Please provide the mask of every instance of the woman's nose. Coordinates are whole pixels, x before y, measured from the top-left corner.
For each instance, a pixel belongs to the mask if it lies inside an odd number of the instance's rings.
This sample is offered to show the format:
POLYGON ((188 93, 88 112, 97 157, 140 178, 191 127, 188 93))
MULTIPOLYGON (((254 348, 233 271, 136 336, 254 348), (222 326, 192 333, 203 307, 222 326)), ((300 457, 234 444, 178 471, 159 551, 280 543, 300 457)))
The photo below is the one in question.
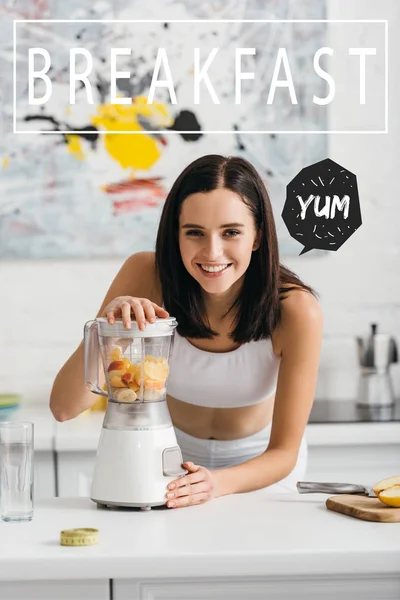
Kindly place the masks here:
POLYGON ((205 242, 204 249, 203 251, 208 260, 213 261, 219 258, 223 255, 223 242, 218 235, 214 236, 210 236, 205 242))

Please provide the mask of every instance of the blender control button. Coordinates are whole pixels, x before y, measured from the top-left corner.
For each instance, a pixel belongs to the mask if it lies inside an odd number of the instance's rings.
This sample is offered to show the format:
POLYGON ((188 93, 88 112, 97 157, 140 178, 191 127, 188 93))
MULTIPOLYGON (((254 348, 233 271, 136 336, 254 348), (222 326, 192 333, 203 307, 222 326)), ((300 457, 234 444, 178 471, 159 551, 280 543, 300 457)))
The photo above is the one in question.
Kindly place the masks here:
POLYGON ((177 476, 181 475, 184 471, 181 466, 182 462, 182 456, 180 448, 178 446, 174 447, 166 448, 163 452, 163 474, 167 476, 177 476))
POLYGON ((78 529, 62 530, 60 536, 60 544, 64 546, 85 546, 94 545, 98 543, 98 530, 91 528, 76 528, 78 529))

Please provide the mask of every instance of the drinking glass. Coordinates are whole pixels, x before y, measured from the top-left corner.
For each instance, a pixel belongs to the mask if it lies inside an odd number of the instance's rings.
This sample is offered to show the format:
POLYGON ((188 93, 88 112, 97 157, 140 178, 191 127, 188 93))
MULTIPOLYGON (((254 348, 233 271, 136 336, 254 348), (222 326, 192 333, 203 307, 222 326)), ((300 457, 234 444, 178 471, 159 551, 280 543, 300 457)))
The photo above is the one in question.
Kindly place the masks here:
POLYGON ((0 422, 0 520, 13 522, 30 521, 33 516, 33 472, 34 462, 33 458, 34 450, 34 424, 29 422, 0 422))

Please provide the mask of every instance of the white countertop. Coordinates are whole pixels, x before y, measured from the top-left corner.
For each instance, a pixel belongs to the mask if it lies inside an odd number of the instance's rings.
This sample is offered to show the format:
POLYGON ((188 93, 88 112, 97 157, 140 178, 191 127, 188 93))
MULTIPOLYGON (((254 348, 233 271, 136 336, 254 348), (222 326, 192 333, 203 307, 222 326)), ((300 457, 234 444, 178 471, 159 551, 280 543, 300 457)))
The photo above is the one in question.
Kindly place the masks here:
POLYGON ((255 492, 221 497, 204 504, 182 509, 163 508, 150 511, 98 509, 89 498, 52 498, 37 503, 33 521, 26 523, 0 523, 0 580, 94 579, 223 576, 267 576, 340 574, 394 574, 400 571, 400 524, 374 523, 359 520, 329 511, 325 507, 326 495, 272 494, 262 490, 255 492), (60 530, 77 527, 93 527, 99 529, 99 544, 91 547, 64 547, 59 544, 60 530))

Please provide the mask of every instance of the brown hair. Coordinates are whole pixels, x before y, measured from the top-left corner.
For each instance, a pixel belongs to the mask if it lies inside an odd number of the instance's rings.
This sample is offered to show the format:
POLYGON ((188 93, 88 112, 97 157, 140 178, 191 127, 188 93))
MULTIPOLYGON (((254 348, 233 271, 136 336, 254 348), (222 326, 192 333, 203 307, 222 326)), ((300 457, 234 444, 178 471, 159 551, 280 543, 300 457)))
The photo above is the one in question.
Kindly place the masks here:
POLYGON ((186 337, 199 338, 211 338, 219 333, 209 328, 200 285, 186 270, 181 257, 179 245, 179 218, 181 206, 186 197, 197 192, 206 192, 224 187, 238 194, 254 216, 257 231, 260 235, 260 247, 253 252, 240 293, 226 314, 236 307, 235 327, 230 336, 237 343, 269 338, 281 318, 281 302, 288 291, 297 287, 316 295, 313 289, 301 281, 299 277, 280 263, 277 236, 271 203, 265 185, 254 167, 246 160, 240 157, 226 157, 219 155, 206 155, 194 161, 186 167, 173 184, 164 205, 159 225, 156 242, 156 268, 161 283, 163 302, 167 311, 177 319, 179 334, 186 337))

